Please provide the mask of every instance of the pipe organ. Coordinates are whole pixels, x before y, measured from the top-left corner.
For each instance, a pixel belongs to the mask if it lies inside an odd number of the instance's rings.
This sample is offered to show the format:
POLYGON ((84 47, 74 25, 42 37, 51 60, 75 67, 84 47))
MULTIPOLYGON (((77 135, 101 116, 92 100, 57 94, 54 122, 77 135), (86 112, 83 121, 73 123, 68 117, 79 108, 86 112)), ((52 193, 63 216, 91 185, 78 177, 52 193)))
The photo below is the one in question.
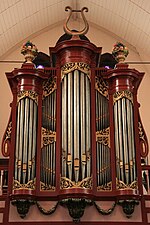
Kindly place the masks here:
MULTIPOLYGON (((113 69, 108 69, 99 67, 99 59, 101 55, 101 47, 97 47, 84 36, 84 32, 75 32, 67 34, 68 38, 62 41, 58 41, 55 47, 50 48, 52 66, 41 69, 36 68, 33 62, 27 60, 20 69, 15 69, 11 72, 6 74, 8 80, 12 91, 13 97, 10 120, 3 139, 2 151, 4 156, 9 156, 9 169, 8 188, 11 201, 19 208, 28 205, 27 208, 37 200, 55 200, 70 207, 78 208, 80 204, 93 204, 94 200, 108 199, 111 198, 118 202, 123 201, 125 196, 127 200, 132 200, 132 205, 136 205, 135 200, 140 201, 139 199, 143 192, 141 159, 147 161, 148 149, 148 143, 139 114, 139 105, 137 101, 137 91, 144 74, 134 69, 130 69, 127 64, 119 61, 113 69)), ((28 58, 32 52, 30 48, 28 53, 28 58)), ((130 201, 127 204, 131 205, 130 201)))

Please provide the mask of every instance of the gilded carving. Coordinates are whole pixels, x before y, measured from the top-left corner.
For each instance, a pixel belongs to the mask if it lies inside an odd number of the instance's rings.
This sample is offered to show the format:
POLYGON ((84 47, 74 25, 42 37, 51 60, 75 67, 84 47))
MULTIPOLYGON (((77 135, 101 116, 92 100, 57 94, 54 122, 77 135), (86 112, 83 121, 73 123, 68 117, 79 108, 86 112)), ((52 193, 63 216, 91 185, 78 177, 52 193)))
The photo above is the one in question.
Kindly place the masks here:
POLYGON ((122 181, 120 180, 118 180, 116 181, 117 189, 137 189, 138 185, 137 186, 137 181, 134 181, 130 184, 126 184, 122 181))
POLYGON ((48 185, 42 182, 40 182, 40 190, 43 191, 55 191, 55 187, 50 185, 51 184, 48 185))
POLYGON ((76 183, 65 177, 61 177, 60 184, 60 188, 63 189, 76 188, 80 188, 78 187, 83 188, 92 189, 92 178, 90 177, 88 177, 79 182, 76 183))
POLYGON ((53 143, 54 142, 56 142, 56 132, 49 130, 46 129, 42 127, 42 135, 41 148, 44 148, 42 147, 53 143))
POLYGON ((126 98, 132 102, 133 104, 133 96, 131 92, 127 90, 123 90, 125 91, 119 91, 115 93, 114 93, 113 97, 113 101, 114 103, 120 99, 122 98, 126 98))
POLYGON ((5 140, 6 142, 6 140, 11 138, 12 128, 12 121, 10 121, 7 128, 5 140))
POLYGON ((14 179, 13 186, 13 190, 23 189, 27 189, 34 190, 35 188, 35 179, 33 180, 27 181, 29 182, 25 184, 21 184, 19 181, 15 180, 14 179))
POLYGON ((112 189, 112 181, 104 185, 102 185, 97 187, 97 191, 111 191, 112 189))
POLYGON ((18 102, 22 99, 27 97, 31 99, 37 103, 38 103, 38 94, 36 92, 32 91, 20 91, 17 96, 18 99, 17 100, 18 102))
POLYGON ((100 77, 97 77, 96 75, 95 80, 95 89, 101 94, 108 99, 108 86, 104 80, 100 77))
POLYGON ((106 146, 110 147, 110 128, 109 127, 100 131, 97 131, 96 134, 96 142, 98 142, 106 146))
POLYGON ((48 80, 43 83, 43 97, 45 97, 49 96, 52 92, 56 90, 56 76, 52 77, 51 76, 48 80))
POLYGON ((3 150, 2 151, 4 152, 5 156, 9 156, 6 154, 9 154, 9 149, 8 140, 9 142, 11 138, 12 128, 12 121, 10 121, 7 128, 5 135, 5 138, 3 142, 3 147, 2 145, 3 150))
POLYGON ((72 62, 65 64, 61 69, 61 78, 63 79, 65 75, 75 70, 78 70, 84 73, 90 78, 90 75, 91 71, 89 65, 83 62, 72 62))
POLYGON ((140 140, 141 153, 141 157, 145 157, 144 158, 148 155, 149 151, 149 148, 146 135, 145 134, 143 127, 140 121, 138 123, 139 136, 140 140))

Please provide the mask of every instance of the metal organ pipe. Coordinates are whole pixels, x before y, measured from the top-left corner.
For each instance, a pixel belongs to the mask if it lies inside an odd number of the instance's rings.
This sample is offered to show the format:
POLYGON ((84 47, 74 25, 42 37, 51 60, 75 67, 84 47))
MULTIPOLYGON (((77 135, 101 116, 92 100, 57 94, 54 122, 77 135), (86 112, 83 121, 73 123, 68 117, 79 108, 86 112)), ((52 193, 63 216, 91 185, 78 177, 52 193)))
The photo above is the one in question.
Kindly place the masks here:
POLYGON ((91 168, 90 153, 91 143, 90 138, 91 140, 90 131, 90 81, 87 75, 79 70, 74 70, 67 74, 66 73, 62 79, 62 156, 65 151, 68 159, 65 161, 63 156, 62 159, 62 177, 69 180, 74 182, 77 184, 84 179, 91 176, 91 168))
POLYGON ((135 156, 135 151, 134 134, 134 130, 133 109, 133 104, 129 98, 128 100, 128 93, 121 91, 123 92, 119 92, 114 95, 114 119, 115 139, 115 144, 117 163, 117 176, 118 182, 122 181, 125 185, 129 186, 133 182, 136 180, 135 156))
POLYGON ((19 100, 18 104, 17 115, 17 120, 16 137, 15 164, 15 173, 14 180, 20 184, 18 185, 26 184, 35 178, 35 154, 36 150, 37 122, 37 105, 34 100, 28 97, 24 97, 19 100))
POLYGON ((43 120, 42 122, 43 128, 42 126, 43 132, 42 130, 43 145, 41 151, 42 149, 41 169, 41 174, 42 190, 53 190, 55 187, 55 178, 56 170, 55 172, 56 157, 56 153, 55 149, 56 143, 56 98, 56 92, 55 88, 51 89, 52 81, 48 80, 48 86, 51 91, 45 95, 44 97, 43 95, 43 111, 42 116, 43 120))

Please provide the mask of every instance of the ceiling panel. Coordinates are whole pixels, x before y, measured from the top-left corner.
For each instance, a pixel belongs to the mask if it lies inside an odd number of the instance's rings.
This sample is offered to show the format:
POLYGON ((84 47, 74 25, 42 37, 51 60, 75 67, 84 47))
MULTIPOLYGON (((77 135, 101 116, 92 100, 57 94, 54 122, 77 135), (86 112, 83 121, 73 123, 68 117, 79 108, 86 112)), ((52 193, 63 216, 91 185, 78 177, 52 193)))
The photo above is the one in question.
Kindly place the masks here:
MULTIPOLYGON (((117 38, 127 42, 136 48, 144 50, 146 54, 150 56, 150 0, 83 0, 0 0, 0 56, 1 58, 16 45, 25 39, 27 39, 38 32, 42 31, 45 28, 64 20, 68 15, 65 11, 65 6, 69 5, 73 8, 81 9, 84 5, 89 8, 89 12, 85 14, 88 21, 93 23, 100 27, 102 27, 119 37, 117 38)), ((77 17, 76 15, 72 18, 76 21, 77 17)))

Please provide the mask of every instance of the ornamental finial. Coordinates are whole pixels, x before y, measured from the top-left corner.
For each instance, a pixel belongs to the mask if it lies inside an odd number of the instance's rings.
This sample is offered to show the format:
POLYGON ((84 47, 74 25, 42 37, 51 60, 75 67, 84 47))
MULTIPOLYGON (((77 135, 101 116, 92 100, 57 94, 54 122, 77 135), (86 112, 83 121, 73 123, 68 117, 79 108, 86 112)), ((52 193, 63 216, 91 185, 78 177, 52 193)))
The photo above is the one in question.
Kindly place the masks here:
POLYGON ((38 50, 36 46, 30 41, 28 41, 24 44, 23 45, 21 51, 21 55, 22 53, 25 57, 26 64, 27 63, 32 63, 33 59, 37 56, 38 52, 38 50))
POLYGON ((70 13, 66 20, 65 24, 64 25, 64 29, 65 33, 66 33, 73 36, 74 35, 83 35, 87 33, 89 29, 89 25, 85 17, 84 13, 85 12, 83 11, 88 12, 88 8, 86 7, 84 7, 80 10, 74 10, 69 6, 68 5, 65 9, 65 11, 66 11, 70 10, 70 13), (80 12, 85 25, 85 27, 80 31, 73 31, 69 29, 68 24, 69 21, 72 14, 73 13, 75 12, 80 12))
POLYGON ((112 52, 112 54, 115 59, 118 63, 122 63, 124 62, 126 57, 128 56, 129 52, 128 48, 122 43, 121 42, 117 42, 114 46, 112 52))

